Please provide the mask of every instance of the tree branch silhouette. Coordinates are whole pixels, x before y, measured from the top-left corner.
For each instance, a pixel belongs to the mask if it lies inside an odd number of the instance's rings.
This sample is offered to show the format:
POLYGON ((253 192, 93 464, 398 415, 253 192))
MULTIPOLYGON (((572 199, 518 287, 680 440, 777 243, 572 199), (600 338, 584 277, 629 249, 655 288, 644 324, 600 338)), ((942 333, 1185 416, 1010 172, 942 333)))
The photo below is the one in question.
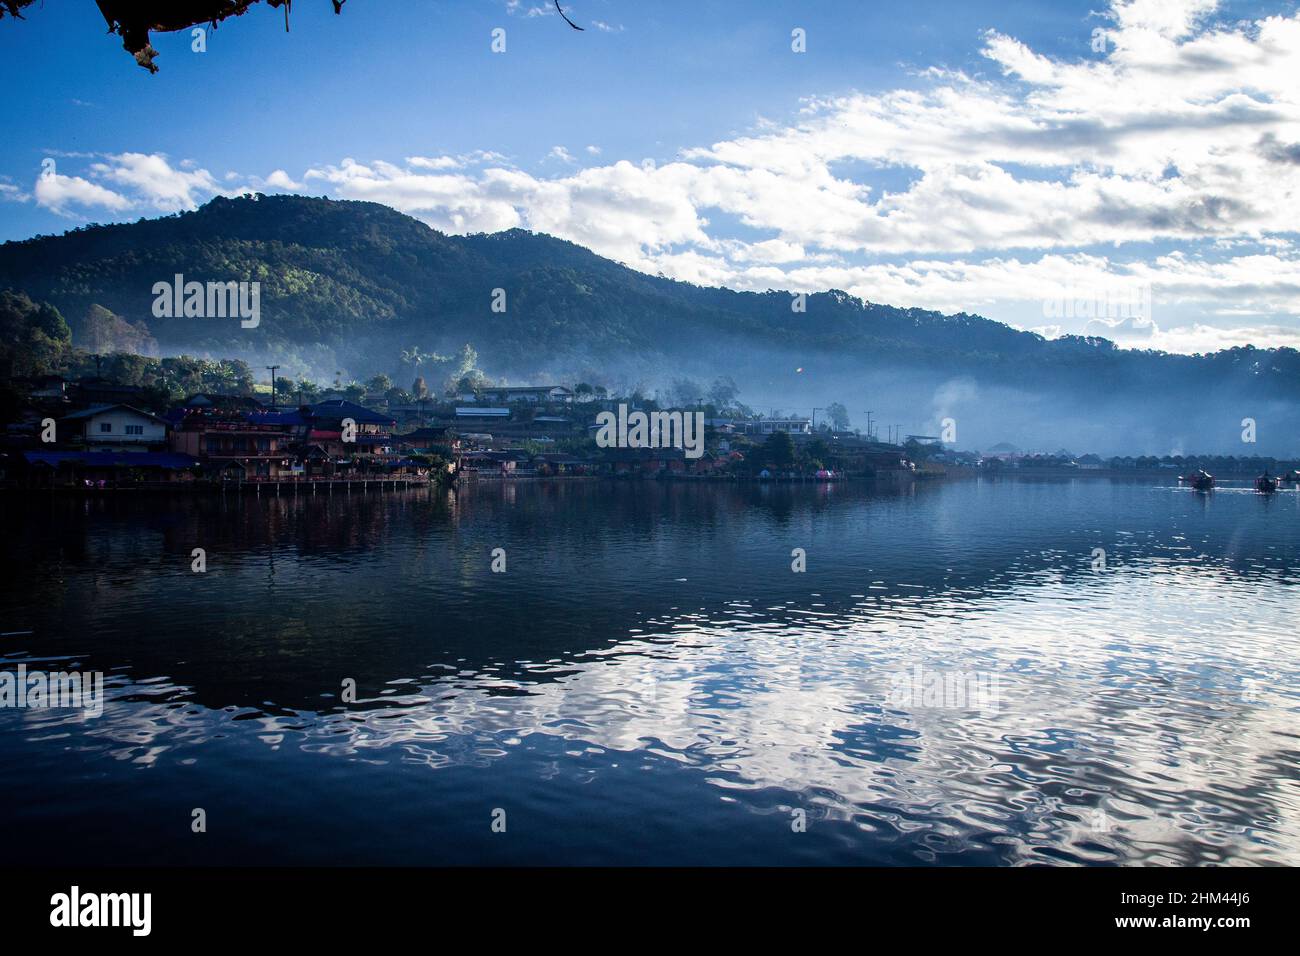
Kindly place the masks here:
POLYGON ((554 0, 557 11, 560 15, 573 29, 585 32, 585 28, 580 27, 570 20, 560 7, 558 0, 554 0))

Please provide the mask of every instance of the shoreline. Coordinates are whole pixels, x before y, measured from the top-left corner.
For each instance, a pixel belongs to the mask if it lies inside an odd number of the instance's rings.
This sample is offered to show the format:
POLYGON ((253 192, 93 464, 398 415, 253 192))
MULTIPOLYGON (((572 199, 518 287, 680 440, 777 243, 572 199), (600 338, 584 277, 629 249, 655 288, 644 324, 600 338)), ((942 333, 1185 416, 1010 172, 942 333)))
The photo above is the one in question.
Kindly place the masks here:
MULTIPOLYGON (((468 474, 445 480, 422 478, 376 478, 247 481, 240 483, 221 483, 197 481, 171 482, 145 482, 103 487, 61 486, 37 488, 0 484, 0 495, 43 496, 109 496, 118 494, 163 493, 199 495, 223 494, 307 496, 448 488, 454 490, 483 483, 491 486, 543 482, 606 482, 622 484, 765 485, 913 484, 947 480, 1094 480, 1146 482, 1166 481, 1172 486, 1183 487, 1178 475, 1165 472, 1137 472, 1109 470, 1076 471, 1067 469, 987 472, 975 469, 949 469, 944 472, 892 473, 877 475, 856 475, 832 478, 785 477, 658 475, 532 475, 468 474)), ((1218 476, 1218 481, 1251 483, 1256 477, 1249 473, 1232 473, 1218 476)), ((1295 490, 1295 485, 1281 485, 1275 493, 1295 490)))

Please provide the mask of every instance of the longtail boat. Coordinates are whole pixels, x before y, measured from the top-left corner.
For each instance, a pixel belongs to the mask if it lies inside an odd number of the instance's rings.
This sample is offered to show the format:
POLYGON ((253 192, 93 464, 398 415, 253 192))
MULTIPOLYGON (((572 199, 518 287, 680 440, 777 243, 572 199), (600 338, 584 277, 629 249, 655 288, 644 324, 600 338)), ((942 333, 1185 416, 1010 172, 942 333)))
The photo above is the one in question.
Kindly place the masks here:
POLYGON ((1180 476, 1180 481, 1189 484, 1194 489, 1200 491, 1207 491, 1213 488, 1215 484, 1215 478, 1204 470, 1198 470, 1184 476, 1180 476))

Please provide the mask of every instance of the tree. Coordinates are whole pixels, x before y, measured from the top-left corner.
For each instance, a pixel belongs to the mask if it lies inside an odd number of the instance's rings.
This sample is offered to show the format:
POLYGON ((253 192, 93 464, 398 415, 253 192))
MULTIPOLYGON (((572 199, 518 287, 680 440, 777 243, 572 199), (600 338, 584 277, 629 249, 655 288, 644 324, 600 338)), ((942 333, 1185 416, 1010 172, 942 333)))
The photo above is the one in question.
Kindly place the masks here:
POLYGON ((132 386, 149 386, 155 383, 159 366, 157 360, 147 356, 121 352, 116 352, 107 356, 98 356, 104 375, 117 384, 132 386))
POLYGON ((314 382, 305 377, 301 377, 292 389, 299 397, 302 404, 313 404, 318 400, 321 393, 319 386, 314 382))
POLYGON ((144 323, 130 323, 106 308, 98 304, 92 304, 87 310, 82 322, 80 338, 86 349, 92 353, 103 354, 125 352, 139 355, 158 354, 158 344, 144 323))
POLYGON ((63 317, 55 307, 46 303, 37 304, 22 292, 4 291, 0 293, 0 370, 6 378, 47 374, 61 367, 71 351, 71 332, 63 317))
POLYGON ((764 461, 776 467, 787 467, 793 464, 795 460, 795 448, 791 436, 786 431, 775 431, 764 442, 763 451, 764 461))
POLYGON ((463 375, 453 383, 453 391, 460 394, 477 393, 483 389, 488 383, 486 378, 479 370, 473 370, 467 374, 463 375))
POLYGON ((850 426, 850 420, 848 411, 842 403, 837 402, 833 402, 827 406, 825 410, 835 430, 840 431, 848 430, 850 426))
POLYGON ((391 379, 385 374, 380 373, 369 379, 365 384, 368 391, 379 393, 385 393, 390 390, 393 386, 391 379))
POLYGON ((700 384, 690 379, 680 378, 673 381, 670 391, 670 401, 682 407, 688 407, 700 404, 704 397, 704 389, 700 384))
POLYGON ((739 395, 740 391, 734 380, 728 376, 722 376, 715 379, 709 388, 708 395, 710 402, 720 411, 730 407, 739 395))
POLYGON ((459 378, 469 374, 477 370, 478 364, 478 353, 471 344, 467 343, 463 347, 457 361, 457 365, 454 377, 459 378))
POLYGON ((446 389, 447 393, 468 392, 476 392, 487 385, 489 381, 484 373, 477 368, 478 356, 477 352, 472 345, 467 343, 463 347, 459 355, 455 360, 455 370, 449 378, 446 389))

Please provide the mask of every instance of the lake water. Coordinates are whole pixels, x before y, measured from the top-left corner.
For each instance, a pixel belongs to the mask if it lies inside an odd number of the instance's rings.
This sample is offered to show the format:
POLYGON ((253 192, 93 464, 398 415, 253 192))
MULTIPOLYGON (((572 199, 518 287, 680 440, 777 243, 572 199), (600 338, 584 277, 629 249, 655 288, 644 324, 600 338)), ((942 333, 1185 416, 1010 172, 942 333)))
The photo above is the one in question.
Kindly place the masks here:
POLYGON ((436 490, 303 496, 4 498, 2 631, 0 643, 0 669, 104 671, 107 701, 101 717, 60 709, 0 710, 4 834, 0 863, 257 863, 1300 864, 1300 495, 1225 487, 1205 496, 1163 482, 960 480, 891 491, 862 484, 785 486, 536 481, 436 490), (193 548, 206 549, 207 572, 191 571, 193 548), (191 832, 195 807, 206 812, 207 833, 191 832), (793 549, 805 549, 806 571, 792 571, 793 549), (505 549, 505 573, 491 571, 495 548, 505 549), (341 700, 345 679, 356 681, 356 702, 341 700))

